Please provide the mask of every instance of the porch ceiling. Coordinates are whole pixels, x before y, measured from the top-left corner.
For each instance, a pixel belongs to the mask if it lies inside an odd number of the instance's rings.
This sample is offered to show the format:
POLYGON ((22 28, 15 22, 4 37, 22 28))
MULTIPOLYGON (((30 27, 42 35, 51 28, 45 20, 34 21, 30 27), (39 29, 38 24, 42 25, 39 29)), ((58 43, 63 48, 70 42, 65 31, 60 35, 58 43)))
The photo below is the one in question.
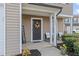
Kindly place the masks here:
POLYGON ((47 7, 40 6, 28 4, 24 4, 21 6, 23 6, 22 10, 23 8, 23 14, 27 14, 36 15, 49 16, 51 14, 57 13, 59 10, 59 9, 47 7))

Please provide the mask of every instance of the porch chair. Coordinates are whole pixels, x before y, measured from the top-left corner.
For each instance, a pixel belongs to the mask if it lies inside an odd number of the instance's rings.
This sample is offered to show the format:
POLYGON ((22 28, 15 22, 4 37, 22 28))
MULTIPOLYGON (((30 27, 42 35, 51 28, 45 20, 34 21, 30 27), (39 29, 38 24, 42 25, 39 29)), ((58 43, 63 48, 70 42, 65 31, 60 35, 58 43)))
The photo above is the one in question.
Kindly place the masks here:
POLYGON ((51 33, 47 32, 45 34, 45 41, 49 42, 50 40, 50 34, 51 33))

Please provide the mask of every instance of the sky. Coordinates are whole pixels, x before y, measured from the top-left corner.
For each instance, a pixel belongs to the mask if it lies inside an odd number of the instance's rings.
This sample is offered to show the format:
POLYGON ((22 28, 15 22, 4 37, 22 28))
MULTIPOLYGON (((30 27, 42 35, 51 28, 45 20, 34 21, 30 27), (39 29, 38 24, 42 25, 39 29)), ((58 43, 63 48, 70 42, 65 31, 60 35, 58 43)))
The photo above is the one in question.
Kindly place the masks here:
POLYGON ((79 3, 74 3, 73 6, 73 15, 79 15, 79 3))

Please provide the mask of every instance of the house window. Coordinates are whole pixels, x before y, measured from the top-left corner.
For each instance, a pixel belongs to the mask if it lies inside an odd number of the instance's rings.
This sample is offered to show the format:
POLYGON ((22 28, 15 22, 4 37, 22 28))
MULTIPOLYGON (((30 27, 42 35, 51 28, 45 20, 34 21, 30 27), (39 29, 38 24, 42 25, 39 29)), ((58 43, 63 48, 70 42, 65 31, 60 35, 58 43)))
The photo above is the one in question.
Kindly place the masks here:
POLYGON ((78 23, 78 19, 76 18, 74 18, 73 21, 74 23, 78 23))
POLYGON ((70 19, 69 18, 65 18, 64 22, 67 23, 71 22, 70 21, 70 19))

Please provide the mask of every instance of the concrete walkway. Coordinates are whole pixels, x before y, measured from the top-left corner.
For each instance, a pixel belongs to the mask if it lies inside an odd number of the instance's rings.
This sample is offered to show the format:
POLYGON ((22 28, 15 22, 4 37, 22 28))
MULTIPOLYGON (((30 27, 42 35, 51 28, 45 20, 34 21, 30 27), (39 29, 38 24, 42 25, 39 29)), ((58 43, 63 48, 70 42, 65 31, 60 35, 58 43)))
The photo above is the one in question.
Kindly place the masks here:
POLYGON ((51 45, 50 46, 49 42, 38 42, 36 43, 28 43, 24 45, 23 44, 23 49, 25 47, 26 49, 26 47, 30 49, 37 49, 41 52, 42 56, 62 56, 60 52, 61 51, 51 45))

